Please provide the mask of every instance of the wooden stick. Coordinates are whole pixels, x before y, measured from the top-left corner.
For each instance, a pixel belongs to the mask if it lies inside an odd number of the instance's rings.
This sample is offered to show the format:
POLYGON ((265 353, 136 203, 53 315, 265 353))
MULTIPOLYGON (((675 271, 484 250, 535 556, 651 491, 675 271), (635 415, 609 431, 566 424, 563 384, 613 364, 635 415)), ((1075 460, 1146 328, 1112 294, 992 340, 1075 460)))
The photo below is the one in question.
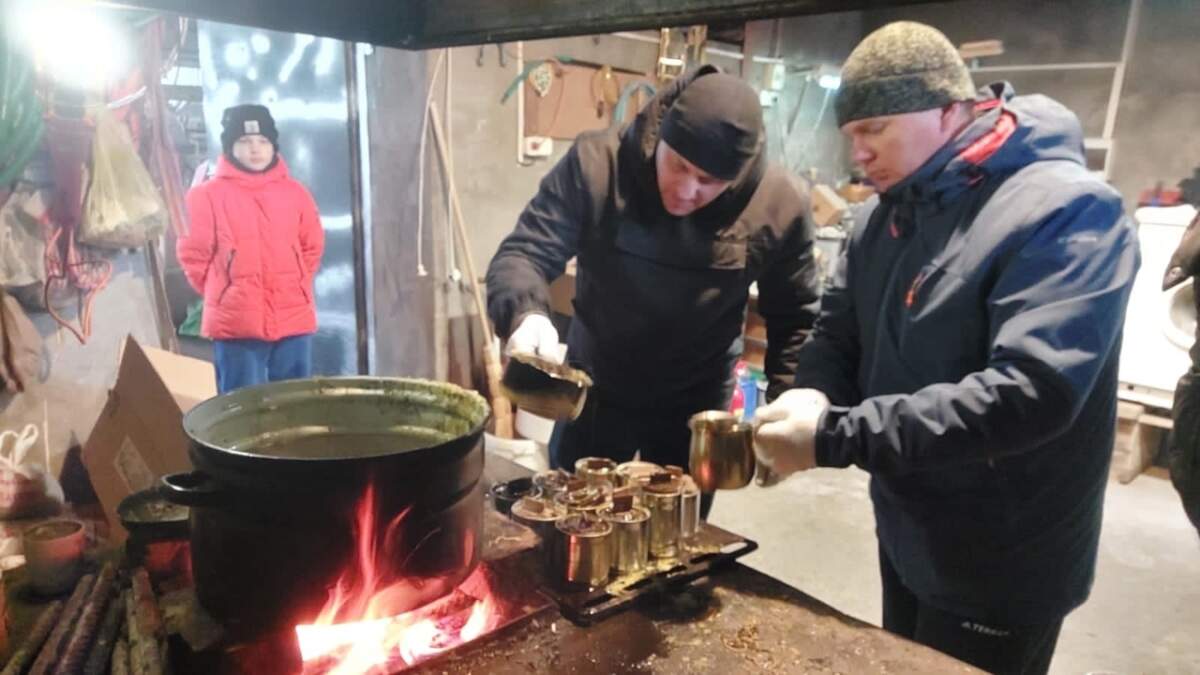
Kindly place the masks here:
POLYGON ((125 604, 123 595, 118 594, 111 598, 106 611, 95 642, 90 651, 83 669, 84 675, 104 675, 110 666, 111 656, 120 631, 125 614, 125 604))
POLYGON ((64 607, 64 601, 59 600, 53 602, 42 611, 35 623, 32 630, 24 642, 14 653, 0 675, 20 675, 30 664, 39 653, 40 648, 56 625, 58 619, 64 607))
POLYGON ((165 637, 165 630, 162 618, 147 571, 143 568, 138 568, 131 574, 131 589, 137 613, 139 629, 157 639, 165 637))
MULTIPOLYGON (((140 568, 131 579, 131 591, 126 597, 126 620, 128 632, 128 654, 129 672, 135 675, 161 675, 163 668, 160 647, 155 630, 157 625, 161 629, 161 620, 158 615, 157 606, 154 602, 152 589, 148 600, 144 595, 147 588, 139 588, 138 572, 146 573, 140 568)), ((148 577, 145 583, 148 588, 148 577)))
POLYGON ((88 651, 112 594, 116 573, 113 563, 106 563, 101 570, 87 600, 81 611, 75 628, 62 655, 53 671, 56 675, 71 675, 81 671, 88 656, 88 651))
POLYGON ((111 675, 130 675, 129 665, 130 661, 129 656, 129 648, 126 638, 122 636, 118 640, 114 646, 111 663, 111 675))
POLYGON ((56 625, 47 640, 29 672, 32 675, 46 675, 50 673, 66 643, 94 583, 95 575, 87 574, 80 579, 59 617, 56 625))
POLYGON ((495 336, 487 312, 482 290, 479 283, 469 242, 466 226, 453 176, 450 170, 451 164, 436 104, 431 103, 429 112, 433 137, 445 172, 447 189, 450 195, 456 229, 471 283, 476 307, 485 337, 484 361, 488 379, 488 386, 492 399, 495 434, 502 438, 513 438, 512 405, 500 392, 500 382, 502 371, 498 356, 493 351, 495 336))

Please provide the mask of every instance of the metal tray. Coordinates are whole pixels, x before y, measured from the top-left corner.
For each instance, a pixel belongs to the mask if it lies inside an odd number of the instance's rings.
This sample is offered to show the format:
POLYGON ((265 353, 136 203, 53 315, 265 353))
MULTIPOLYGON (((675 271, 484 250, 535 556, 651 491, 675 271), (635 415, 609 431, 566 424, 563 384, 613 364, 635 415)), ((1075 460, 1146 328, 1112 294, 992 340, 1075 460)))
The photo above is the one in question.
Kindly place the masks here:
POLYGON ((655 594, 674 591, 699 578, 704 577, 758 548, 758 543, 707 523, 702 523, 694 542, 674 560, 651 561, 652 568, 646 572, 612 580, 604 587, 585 590, 566 589, 546 584, 539 590, 555 603, 563 616, 577 625, 585 626, 593 624, 626 609, 641 599, 655 594))

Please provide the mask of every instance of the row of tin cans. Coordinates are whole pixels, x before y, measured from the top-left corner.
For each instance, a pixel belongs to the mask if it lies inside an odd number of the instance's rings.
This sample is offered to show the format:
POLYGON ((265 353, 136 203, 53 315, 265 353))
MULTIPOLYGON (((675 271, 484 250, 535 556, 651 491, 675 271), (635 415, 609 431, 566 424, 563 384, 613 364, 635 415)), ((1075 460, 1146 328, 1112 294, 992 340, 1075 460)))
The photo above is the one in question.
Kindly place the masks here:
POLYGON ((698 533, 700 524, 700 492, 693 480, 677 467, 663 467, 647 462, 636 461, 619 464, 609 459, 590 457, 577 461, 574 474, 561 470, 547 471, 535 475, 526 494, 511 504, 510 514, 513 519, 531 528, 540 536, 551 579, 568 586, 604 587, 612 578, 636 575, 649 569, 652 562, 676 559, 698 533))

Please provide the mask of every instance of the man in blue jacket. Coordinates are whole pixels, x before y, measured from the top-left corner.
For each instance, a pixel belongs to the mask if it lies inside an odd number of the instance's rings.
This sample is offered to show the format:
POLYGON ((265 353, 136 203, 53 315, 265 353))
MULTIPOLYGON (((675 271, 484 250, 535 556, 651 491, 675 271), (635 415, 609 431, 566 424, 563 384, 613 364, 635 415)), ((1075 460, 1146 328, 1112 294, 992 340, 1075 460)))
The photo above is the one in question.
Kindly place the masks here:
POLYGON ((885 628, 996 673, 1046 673, 1064 616, 1085 601, 1092 585, 1115 422, 1119 344, 1126 305, 1139 261, 1134 227, 1123 214, 1119 194, 1090 174, 1084 163, 1081 124, 1065 107, 1043 96, 1015 97, 1009 84, 993 84, 976 92, 967 68, 946 36, 926 25, 904 22, 887 25, 864 39, 847 60, 836 105, 839 126, 852 143, 852 155, 880 191, 882 200, 865 226, 856 229, 824 296, 813 334, 798 353, 796 387, 757 414, 756 448, 762 460, 782 474, 810 468, 859 466, 869 472, 879 540, 885 628))

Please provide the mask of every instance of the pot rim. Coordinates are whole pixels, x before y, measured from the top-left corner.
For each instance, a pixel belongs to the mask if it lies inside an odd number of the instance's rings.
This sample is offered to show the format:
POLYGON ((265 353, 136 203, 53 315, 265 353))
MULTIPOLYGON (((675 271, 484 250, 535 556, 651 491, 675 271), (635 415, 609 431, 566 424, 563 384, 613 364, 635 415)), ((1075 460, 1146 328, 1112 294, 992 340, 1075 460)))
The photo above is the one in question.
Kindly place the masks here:
POLYGON ((348 376, 325 376, 296 380, 280 381, 247 387, 210 398, 196 405, 183 416, 182 428, 189 441, 207 450, 247 461, 276 463, 291 465, 339 465, 393 457, 398 454, 424 453, 469 438, 481 435, 491 416, 490 406, 479 393, 450 383, 418 378, 388 377, 352 375, 348 376), (467 431, 428 445, 399 452, 379 455, 335 457, 305 457, 263 454, 221 445, 206 437, 208 428, 216 421, 228 415, 238 414, 249 405, 260 407, 271 402, 273 398, 281 401, 305 393, 358 389, 370 396, 385 396, 390 388, 407 388, 411 392, 441 390, 464 399, 480 412, 479 418, 467 431))

